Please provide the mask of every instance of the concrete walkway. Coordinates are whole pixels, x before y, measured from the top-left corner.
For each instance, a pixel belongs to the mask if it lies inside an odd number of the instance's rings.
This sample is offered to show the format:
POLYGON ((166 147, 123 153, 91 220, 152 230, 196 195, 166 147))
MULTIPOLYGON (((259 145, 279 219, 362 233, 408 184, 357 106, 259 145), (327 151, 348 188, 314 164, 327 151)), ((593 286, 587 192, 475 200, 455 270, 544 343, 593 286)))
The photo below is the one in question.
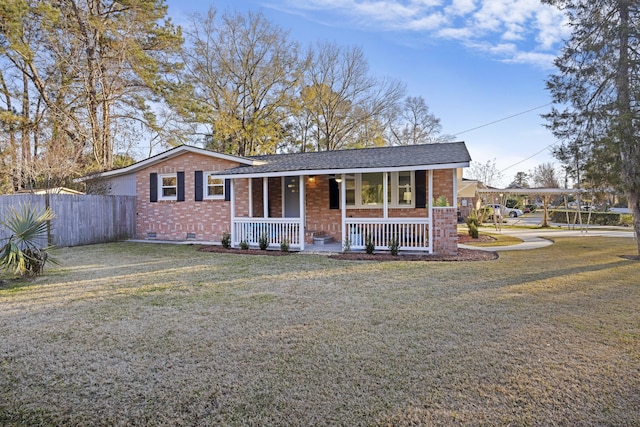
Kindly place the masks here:
POLYGON ((501 232, 496 232, 493 227, 482 227, 480 231, 507 235, 520 238, 524 242, 516 245, 501 246, 481 247, 469 245, 459 244, 458 247, 468 249, 490 251, 523 250, 542 248, 553 244, 553 239, 557 237, 572 237, 576 236, 589 237, 601 236, 608 237, 620 237, 633 238, 634 234, 633 229, 619 227, 615 229, 600 229, 591 227, 586 231, 578 229, 573 230, 563 229, 535 229, 513 228, 503 228, 501 232))

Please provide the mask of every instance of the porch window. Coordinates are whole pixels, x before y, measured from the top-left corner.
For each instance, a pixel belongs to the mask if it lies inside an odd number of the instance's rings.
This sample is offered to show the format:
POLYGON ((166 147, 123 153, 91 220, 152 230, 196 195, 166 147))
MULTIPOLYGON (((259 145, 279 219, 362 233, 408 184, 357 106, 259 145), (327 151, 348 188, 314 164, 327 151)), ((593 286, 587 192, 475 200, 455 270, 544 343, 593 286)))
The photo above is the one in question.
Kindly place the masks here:
MULTIPOLYGON (((364 173, 362 174, 346 175, 345 183, 346 189, 346 202, 347 208, 353 208, 382 207, 384 203, 383 184, 383 173, 364 173)), ((387 201, 389 207, 402 207, 409 208, 415 206, 415 176, 413 171, 403 171, 399 172, 391 172, 387 174, 387 201)))
POLYGON ((345 183, 346 191, 346 203, 347 207, 356 205, 356 175, 346 175, 345 183))
POLYGON ((177 200, 177 195, 178 185, 177 174, 158 174, 159 191, 159 200, 177 200))
POLYGON ((383 173, 365 173, 361 175, 361 204, 364 206, 374 206, 383 204, 383 173))
MULTIPOLYGON (((397 173, 397 204, 400 206, 412 206, 414 201, 413 180, 413 174, 409 171, 403 171, 397 173)), ((392 188, 391 184, 388 188, 392 188)))
POLYGON ((210 174, 206 174, 206 180, 207 184, 205 196, 206 199, 224 199, 225 195, 225 184, 224 179, 218 178, 210 174))

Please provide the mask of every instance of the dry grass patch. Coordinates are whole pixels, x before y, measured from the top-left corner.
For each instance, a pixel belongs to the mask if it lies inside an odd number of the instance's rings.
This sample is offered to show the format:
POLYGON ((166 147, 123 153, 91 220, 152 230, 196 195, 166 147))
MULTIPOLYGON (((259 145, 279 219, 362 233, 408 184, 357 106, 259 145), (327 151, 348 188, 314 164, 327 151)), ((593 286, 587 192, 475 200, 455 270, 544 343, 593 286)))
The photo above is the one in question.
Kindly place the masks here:
POLYGON ((639 262, 620 258, 621 254, 633 252, 634 240, 585 237, 559 239, 550 247, 533 251, 505 252, 497 261, 446 263, 435 262, 353 263, 317 255, 243 256, 197 252, 194 247, 144 244, 111 244, 59 250, 58 256, 65 264, 22 286, 0 290, 0 425, 336 425, 635 425, 640 424, 640 312, 639 262))
POLYGON ((481 232, 480 237, 486 239, 465 239, 464 243, 471 246, 484 247, 505 246, 509 246, 518 244, 523 243, 522 239, 512 236, 505 234, 481 232))

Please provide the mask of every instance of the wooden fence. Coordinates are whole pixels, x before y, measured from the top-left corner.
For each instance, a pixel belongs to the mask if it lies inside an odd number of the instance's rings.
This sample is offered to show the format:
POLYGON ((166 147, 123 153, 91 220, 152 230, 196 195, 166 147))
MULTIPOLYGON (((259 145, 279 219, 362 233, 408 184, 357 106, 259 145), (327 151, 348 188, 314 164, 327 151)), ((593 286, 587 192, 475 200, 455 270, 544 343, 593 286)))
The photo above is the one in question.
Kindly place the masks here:
MULTIPOLYGON (((75 246, 122 240, 135 236, 135 196, 66 195, 58 194, 41 195, 26 194, 0 195, 0 220, 4 219, 9 207, 13 206, 17 208, 24 204, 29 204, 40 212, 48 205, 56 217, 51 222, 48 232, 49 243, 60 247, 75 246)), ((4 226, 0 224, 0 244, 11 235, 4 226)), ((43 236, 43 244, 47 244, 47 236, 43 236)))

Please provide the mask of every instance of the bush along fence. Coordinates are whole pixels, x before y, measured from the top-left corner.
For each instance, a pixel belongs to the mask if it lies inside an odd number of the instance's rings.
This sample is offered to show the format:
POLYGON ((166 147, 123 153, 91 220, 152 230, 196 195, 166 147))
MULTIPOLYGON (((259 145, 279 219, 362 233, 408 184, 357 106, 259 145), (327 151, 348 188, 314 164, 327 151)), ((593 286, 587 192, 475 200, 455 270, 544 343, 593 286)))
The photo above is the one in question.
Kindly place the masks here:
MULTIPOLYGON (((580 213, 583 225, 588 223, 593 225, 612 226, 632 226, 632 214, 623 214, 616 212, 591 212, 590 217, 588 211, 581 211, 580 213)), ((567 223, 567 213, 568 213, 570 223, 573 223, 575 218, 575 223, 579 223, 580 221, 576 216, 577 210, 555 210, 550 212, 550 221, 557 223, 567 223)))
MULTIPOLYGON (((29 204, 37 211, 42 211, 48 206, 55 216, 48 226, 46 235, 43 239, 42 246, 53 245, 61 247, 76 246, 122 240, 135 236, 135 196, 73 195, 51 194, 45 195, 23 194, 0 196, 0 219, 4 218, 7 211, 10 206, 18 207, 25 204, 29 204)), ((0 242, 10 237, 8 230, 0 225, 0 242)))

